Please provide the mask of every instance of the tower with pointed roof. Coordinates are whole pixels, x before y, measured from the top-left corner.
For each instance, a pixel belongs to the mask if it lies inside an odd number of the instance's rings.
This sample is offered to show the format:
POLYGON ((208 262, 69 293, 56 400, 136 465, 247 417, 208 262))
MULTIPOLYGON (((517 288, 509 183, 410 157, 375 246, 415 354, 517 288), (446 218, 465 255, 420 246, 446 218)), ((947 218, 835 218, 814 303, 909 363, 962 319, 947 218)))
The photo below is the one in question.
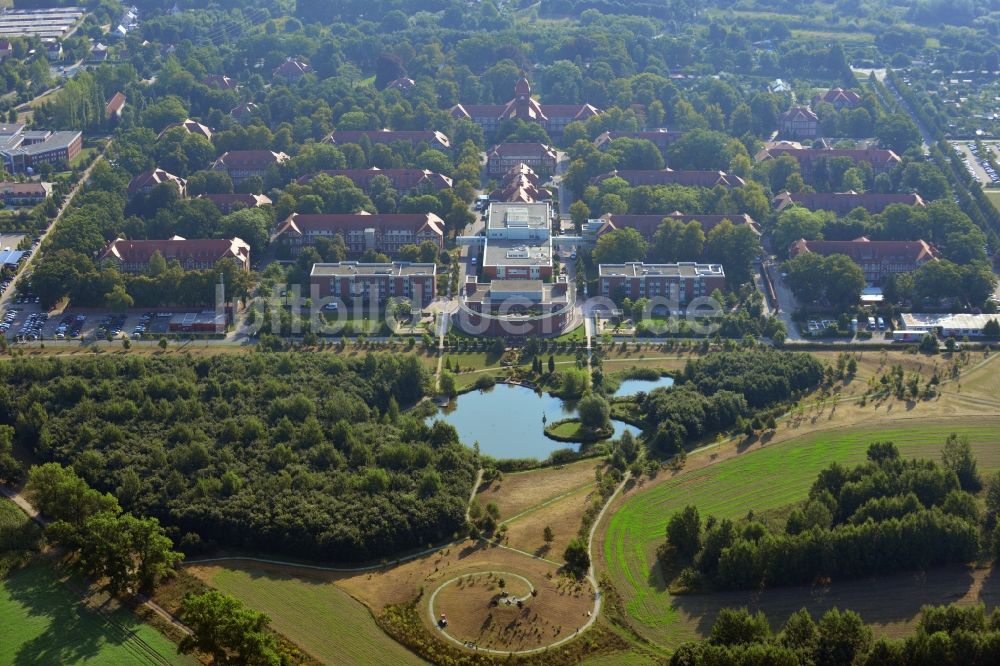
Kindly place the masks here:
POLYGON ((482 127, 487 135, 496 131, 503 120, 514 118, 539 124, 552 136, 559 136, 567 124, 574 121, 583 121, 592 116, 599 115, 601 111, 589 104, 542 104, 532 98, 532 88, 526 74, 523 70, 514 87, 514 97, 505 104, 488 104, 484 105, 458 104, 450 110, 452 117, 469 119, 482 127))

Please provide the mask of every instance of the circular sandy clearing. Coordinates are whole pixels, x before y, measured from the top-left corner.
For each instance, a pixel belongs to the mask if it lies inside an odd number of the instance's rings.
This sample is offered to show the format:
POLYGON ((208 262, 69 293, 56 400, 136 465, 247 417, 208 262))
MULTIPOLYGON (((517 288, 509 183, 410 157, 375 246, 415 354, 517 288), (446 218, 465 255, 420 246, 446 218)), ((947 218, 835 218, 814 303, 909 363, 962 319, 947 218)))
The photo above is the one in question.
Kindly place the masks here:
POLYGON ((471 649, 502 653, 533 651, 559 644, 575 637, 579 629, 587 624, 593 607, 593 591, 588 581, 559 576, 549 577, 535 575, 527 571, 516 572, 505 569, 471 571, 449 578, 438 585, 428 597, 427 615, 443 636, 453 642, 471 649), (442 613, 448 619, 445 627, 440 624, 442 613))

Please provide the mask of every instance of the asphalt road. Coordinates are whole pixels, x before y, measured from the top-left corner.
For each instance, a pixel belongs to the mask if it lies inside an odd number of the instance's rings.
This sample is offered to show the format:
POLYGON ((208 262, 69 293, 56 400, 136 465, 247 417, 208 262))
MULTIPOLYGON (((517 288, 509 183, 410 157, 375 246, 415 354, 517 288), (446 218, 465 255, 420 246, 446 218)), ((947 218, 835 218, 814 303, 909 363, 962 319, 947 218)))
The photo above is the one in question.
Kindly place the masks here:
POLYGON ((32 266, 42 253, 47 236, 59 221, 74 197, 88 179, 93 168, 104 154, 110 144, 110 139, 100 154, 81 176, 78 182, 65 198, 54 219, 39 237, 40 241, 36 249, 24 264, 12 280, 6 291, 0 297, 0 310, 5 311, 11 307, 18 285, 25 275, 30 274, 32 266))

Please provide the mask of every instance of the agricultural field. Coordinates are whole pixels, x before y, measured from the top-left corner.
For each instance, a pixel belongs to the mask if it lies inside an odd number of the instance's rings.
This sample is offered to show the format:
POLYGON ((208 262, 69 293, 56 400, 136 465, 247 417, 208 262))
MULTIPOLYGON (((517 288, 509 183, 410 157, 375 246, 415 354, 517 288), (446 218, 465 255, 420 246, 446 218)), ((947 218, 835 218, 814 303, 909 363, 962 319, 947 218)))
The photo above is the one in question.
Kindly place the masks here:
POLYGON ((371 664, 390 663, 404 665, 426 663, 384 634, 375 622, 367 608, 329 580, 295 576, 255 567, 237 568, 199 567, 192 572, 211 586, 225 593, 235 596, 251 607, 269 615, 274 629, 294 642, 315 658, 330 664, 371 664))
POLYGON ((195 660, 177 654, 175 645, 151 627, 143 623, 124 607, 111 610, 83 603, 67 584, 60 581, 46 563, 39 563, 17 571, 0 581, 0 664, 196 664, 195 660))
MULTIPOLYGON (((608 520, 602 552, 595 553, 595 560, 603 561, 625 603, 629 619, 640 634, 657 643, 670 646, 705 635, 719 607, 750 601, 748 594, 735 603, 731 594, 676 598, 665 591, 665 582, 653 568, 656 547, 664 540, 666 522, 674 511, 692 503, 704 516, 739 518, 749 513, 771 512, 803 499, 818 472, 833 461, 851 465, 863 460, 868 443, 878 440, 894 441, 904 456, 937 458, 945 438, 951 431, 969 436, 983 473, 1000 469, 1000 416, 983 416, 975 418, 900 419, 807 433, 787 441, 754 448, 751 453, 729 457, 713 465, 711 459, 722 454, 708 452, 688 458, 690 467, 643 491, 632 493, 608 520)), ((788 613, 805 605, 818 607, 825 596, 814 590, 795 588, 771 592, 754 599, 773 621, 781 623, 788 613)), ((869 609, 870 620, 878 620, 879 601, 890 599, 900 616, 895 623, 883 613, 883 624, 888 630, 913 620, 920 603, 900 605, 898 597, 879 592, 877 598, 845 602, 840 605, 869 609), (908 615, 900 610, 911 606, 916 610, 908 615)), ((963 597, 977 579, 963 571, 922 587, 902 583, 899 588, 940 592, 937 601, 953 596, 963 597), (944 595, 942 585, 950 591, 944 595)), ((857 584, 855 594, 871 593, 871 584, 857 584)), ((830 594, 850 594, 848 585, 837 585, 830 594)))

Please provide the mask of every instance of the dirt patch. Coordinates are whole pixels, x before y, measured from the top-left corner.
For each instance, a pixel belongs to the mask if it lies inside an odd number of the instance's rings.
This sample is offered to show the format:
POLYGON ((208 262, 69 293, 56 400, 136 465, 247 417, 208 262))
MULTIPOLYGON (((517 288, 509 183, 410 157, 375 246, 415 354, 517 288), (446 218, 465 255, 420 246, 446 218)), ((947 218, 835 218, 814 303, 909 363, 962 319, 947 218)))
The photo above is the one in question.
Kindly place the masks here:
POLYGON ((505 544, 552 560, 561 561, 563 553, 570 540, 576 537, 585 511, 594 497, 594 484, 593 483, 537 510, 530 510, 519 518, 508 523, 508 529, 505 544), (553 541, 548 545, 544 539, 545 526, 553 530, 553 541))
POLYGON ((434 592, 428 606, 428 620, 438 621, 443 612, 449 622, 445 630, 448 635, 482 648, 517 651, 542 647, 572 635, 587 622, 594 601, 590 583, 562 576, 542 577, 505 569, 497 571, 479 571, 450 579, 434 592), (499 589, 500 579, 505 580, 506 590, 499 589), (432 604, 434 616, 429 615, 432 604))
POLYGON ((576 491, 595 481, 595 470, 604 465, 603 461, 591 459, 578 462, 555 468, 547 468, 522 472, 504 474, 502 479, 481 487, 477 497, 483 506, 490 502, 496 503, 500 511, 500 521, 504 522, 531 508, 570 492, 576 491))

